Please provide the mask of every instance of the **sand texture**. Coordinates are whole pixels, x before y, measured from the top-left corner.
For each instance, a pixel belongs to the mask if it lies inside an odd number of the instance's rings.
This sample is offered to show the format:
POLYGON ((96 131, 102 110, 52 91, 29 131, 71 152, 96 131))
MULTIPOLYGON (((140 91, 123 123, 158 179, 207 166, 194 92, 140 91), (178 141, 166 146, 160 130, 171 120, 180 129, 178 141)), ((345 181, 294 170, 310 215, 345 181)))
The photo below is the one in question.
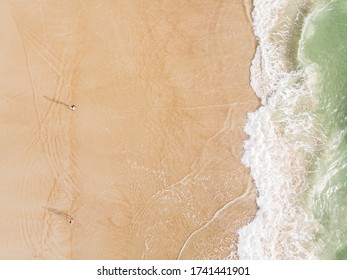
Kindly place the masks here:
POLYGON ((65 0, 0 0, 0 183, 0 259, 222 259, 236 256, 236 229, 253 219, 256 209, 255 199, 256 193, 247 170, 241 163, 245 136, 243 130, 248 112, 256 109, 258 101, 249 85, 249 69, 255 46, 249 14, 252 3, 240 0, 167 1, 151 0, 65 0), (75 111, 67 109, 72 103, 78 107, 75 111))

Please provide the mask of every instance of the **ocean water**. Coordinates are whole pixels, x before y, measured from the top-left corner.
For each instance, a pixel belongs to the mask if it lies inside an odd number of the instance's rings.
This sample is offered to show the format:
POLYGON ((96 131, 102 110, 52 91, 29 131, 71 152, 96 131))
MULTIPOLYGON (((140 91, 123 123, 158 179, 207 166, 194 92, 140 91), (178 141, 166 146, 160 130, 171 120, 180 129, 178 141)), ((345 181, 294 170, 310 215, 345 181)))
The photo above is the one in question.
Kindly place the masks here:
POLYGON ((245 150, 242 162, 249 168, 259 194, 257 201, 259 208, 254 221, 239 230, 238 256, 242 259, 347 259, 347 0, 255 0, 253 13, 254 31, 258 41, 258 47, 251 68, 251 83, 254 90, 261 100, 262 106, 256 111, 249 114, 245 130, 249 137, 244 146, 245 150))

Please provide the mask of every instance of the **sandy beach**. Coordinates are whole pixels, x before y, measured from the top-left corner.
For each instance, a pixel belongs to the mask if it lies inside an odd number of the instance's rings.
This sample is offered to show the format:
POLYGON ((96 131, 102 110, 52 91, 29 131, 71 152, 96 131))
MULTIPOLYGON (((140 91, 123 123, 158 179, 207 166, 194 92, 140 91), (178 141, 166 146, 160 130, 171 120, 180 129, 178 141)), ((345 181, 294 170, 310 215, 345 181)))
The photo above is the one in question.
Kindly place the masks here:
POLYGON ((0 192, 0 259, 215 259, 236 258, 237 229, 251 221, 256 213, 256 192, 247 170, 241 163, 245 134, 243 130, 248 112, 256 110, 259 102, 250 86, 250 65, 256 46, 250 15, 252 3, 247 0, 160 1, 156 0, 130 1, 116 0, 94 1, 27 0, 0 1, 0 32, 3 42, 0 46, 0 192), (76 105, 75 112, 67 108, 72 104, 76 105))

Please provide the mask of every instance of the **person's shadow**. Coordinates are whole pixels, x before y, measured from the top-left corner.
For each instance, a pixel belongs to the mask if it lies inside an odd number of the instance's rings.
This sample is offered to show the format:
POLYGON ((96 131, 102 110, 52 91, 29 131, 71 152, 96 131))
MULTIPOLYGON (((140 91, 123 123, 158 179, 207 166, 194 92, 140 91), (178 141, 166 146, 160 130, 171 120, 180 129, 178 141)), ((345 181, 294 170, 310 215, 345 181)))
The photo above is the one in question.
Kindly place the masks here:
POLYGON ((70 106, 70 105, 63 102, 62 101, 47 97, 48 96, 43 96, 43 97, 51 102, 61 105, 63 105, 67 107, 68 109, 70 106))

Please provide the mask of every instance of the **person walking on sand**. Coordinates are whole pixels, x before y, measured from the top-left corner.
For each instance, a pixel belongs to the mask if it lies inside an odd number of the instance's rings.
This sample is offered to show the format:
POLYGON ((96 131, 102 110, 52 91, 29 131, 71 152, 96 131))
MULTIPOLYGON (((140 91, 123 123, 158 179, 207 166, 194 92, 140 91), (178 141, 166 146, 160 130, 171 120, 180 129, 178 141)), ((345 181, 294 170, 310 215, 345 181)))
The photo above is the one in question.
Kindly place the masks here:
POLYGON ((75 111, 76 110, 76 106, 74 105, 72 105, 68 107, 69 109, 75 111))
POLYGON ((74 216, 73 215, 69 215, 68 217, 69 219, 69 223, 72 224, 74 220, 74 216))

